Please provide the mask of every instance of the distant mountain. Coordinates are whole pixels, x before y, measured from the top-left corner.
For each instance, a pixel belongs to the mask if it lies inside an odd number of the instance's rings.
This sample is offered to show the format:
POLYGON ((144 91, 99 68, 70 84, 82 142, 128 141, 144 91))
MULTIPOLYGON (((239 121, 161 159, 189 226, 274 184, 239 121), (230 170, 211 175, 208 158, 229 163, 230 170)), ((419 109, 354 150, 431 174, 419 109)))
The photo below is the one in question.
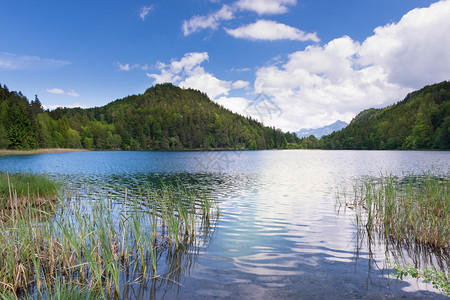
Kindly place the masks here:
POLYGON ((318 139, 325 135, 331 134, 333 132, 338 131, 344 128, 349 124, 345 122, 340 120, 338 120, 332 124, 320 128, 310 129, 301 129, 298 131, 296 133, 299 138, 306 137, 313 135, 318 139))
POLYGON ((326 149, 433 149, 450 150, 450 82, 445 81, 440 83, 428 86, 407 95, 405 99, 393 105, 380 109, 371 108, 363 111, 354 118, 347 127, 340 131, 322 137, 319 147, 326 149))

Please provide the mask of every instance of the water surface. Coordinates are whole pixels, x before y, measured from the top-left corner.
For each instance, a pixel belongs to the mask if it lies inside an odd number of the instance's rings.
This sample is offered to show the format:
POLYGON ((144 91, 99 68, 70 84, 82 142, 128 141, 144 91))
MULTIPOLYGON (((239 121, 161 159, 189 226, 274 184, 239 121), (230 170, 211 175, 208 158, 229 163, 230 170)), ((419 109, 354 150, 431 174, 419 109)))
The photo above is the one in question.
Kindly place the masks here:
POLYGON ((413 280, 396 282, 385 268, 385 256, 395 250, 402 262, 439 262, 449 266, 448 253, 438 258, 431 252, 420 253, 415 249, 393 249, 378 241, 368 242, 357 236, 351 212, 339 210, 336 204, 336 191, 351 190, 356 180, 388 173, 401 177, 411 173, 419 174, 428 170, 447 175, 450 169, 450 153, 421 151, 309 151, 272 151, 162 152, 89 152, 0 157, 0 171, 43 173, 72 185, 87 184, 115 189, 145 184, 157 185, 162 182, 180 181, 185 184, 206 186, 220 202, 221 213, 212 238, 200 247, 193 247, 189 253, 168 255, 165 259, 182 265, 176 284, 162 281, 150 283, 148 287, 132 286, 124 292, 124 298, 178 298, 187 299, 210 298, 238 299, 363 298, 374 299, 385 298, 432 298, 439 297, 428 285, 420 284, 413 280))

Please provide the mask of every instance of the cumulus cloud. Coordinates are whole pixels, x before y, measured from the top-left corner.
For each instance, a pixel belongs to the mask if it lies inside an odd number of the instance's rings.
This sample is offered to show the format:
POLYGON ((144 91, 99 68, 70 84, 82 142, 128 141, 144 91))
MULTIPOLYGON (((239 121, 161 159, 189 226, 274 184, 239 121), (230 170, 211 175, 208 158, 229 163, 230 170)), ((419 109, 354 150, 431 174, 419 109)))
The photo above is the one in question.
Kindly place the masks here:
POLYGON ((445 29, 450 27, 450 1, 442 1, 425 8, 415 9, 405 15, 399 22, 376 28, 373 35, 360 43, 347 36, 337 38, 322 46, 314 45, 290 54, 282 64, 270 64, 257 69, 254 87, 256 93, 264 93, 270 96, 283 112, 283 118, 268 120, 267 124, 281 127, 286 130, 297 130, 301 128, 317 127, 332 123, 338 119, 349 121, 357 113, 365 108, 385 106, 404 98, 406 94, 414 89, 419 89, 425 85, 450 79, 450 38, 445 29))
POLYGON ((140 10, 139 15, 142 21, 145 21, 146 16, 150 13, 151 10, 153 10, 154 6, 152 5, 148 6, 143 6, 140 10))
POLYGON ((17 55, 15 54, 2 52, 0 55, 0 69, 11 70, 23 70, 30 71, 48 70, 55 69, 72 64, 68 61, 44 58, 35 56, 17 55))
POLYGON ((179 83, 180 87, 185 88, 191 88, 199 90, 206 93, 210 98, 214 99, 218 96, 223 95, 227 95, 231 87, 231 82, 218 79, 211 74, 206 72, 202 69, 198 70, 198 74, 193 75, 186 78, 186 79, 179 83))
POLYGON ((362 45, 360 52, 361 58, 361 64, 368 65, 372 64, 380 66, 388 72, 391 81, 415 88, 427 84, 442 80, 449 79, 450 54, 450 35, 446 29, 450 27, 450 1, 440 1, 427 8, 418 8, 409 12, 397 23, 379 27, 374 30, 374 35, 366 39, 362 45))
POLYGON ((80 95, 73 90, 70 90, 66 92, 62 89, 58 88, 53 88, 51 89, 46 89, 46 92, 54 94, 66 95, 75 97, 79 97, 80 95))
POLYGON ((288 12, 288 4, 293 6, 297 4, 297 0, 238 0, 235 5, 241 10, 253 11, 260 15, 267 14, 282 14, 288 12))
POLYGON ((183 88, 191 88, 199 90, 206 93, 210 98, 215 99, 219 96, 228 94, 231 89, 240 88, 246 83, 238 81, 234 83, 216 78, 213 74, 205 71, 201 64, 209 59, 208 52, 193 52, 191 53, 187 53, 179 60, 173 59, 170 64, 160 62, 156 65, 160 72, 158 73, 147 73, 147 76, 154 79, 154 83, 161 83, 170 82, 178 85, 183 88))
POLYGON ((217 103, 232 111, 241 115, 245 116, 247 115, 246 111, 246 107, 247 107, 249 103, 248 99, 241 97, 229 97, 223 96, 216 99, 217 103))
POLYGON ((205 16, 197 16, 199 15, 193 17, 189 20, 183 22, 182 28, 184 36, 197 32, 203 29, 211 28, 216 30, 221 21, 234 19, 234 9, 227 5, 223 5, 220 10, 205 16))
POLYGON ((299 29, 283 24, 274 21, 266 20, 258 20, 257 22, 234 29, 225 29, 228 34, 236 38, 240 38, 250 40, 267 40, 271 41, 278 40, 288 40, 309 41, 319 42, 320 40, 315 33, 306 33, 299 29))

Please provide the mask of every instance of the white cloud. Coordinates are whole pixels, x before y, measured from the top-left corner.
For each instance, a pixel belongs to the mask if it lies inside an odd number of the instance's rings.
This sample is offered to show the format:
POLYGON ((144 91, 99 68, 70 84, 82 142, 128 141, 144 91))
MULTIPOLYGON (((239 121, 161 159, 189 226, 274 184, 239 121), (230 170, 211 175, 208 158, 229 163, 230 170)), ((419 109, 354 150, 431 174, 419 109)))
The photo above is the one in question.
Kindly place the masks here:
POLYGON ((296 130, 300 128, 317 127, 332 123, 337 119, 348 121, 357 113, 369 107, 382 107, 403 99, 408 92, 426 85, 450 79, 450 36, 445 28, 450 28, 450 1, 441 1, 426 8, 416 9, 406 14, 399 22, 376 28, 373 34, 360 44, 347 36, 335 39, 322 46, 308 46, 304 50, 291 53, 282 64, 271 64, 257 69, 254 87, 257 93, 262 92, 270 96, 283 112, 282 118, 265 120, 265 125, 273 125, 288 130, 296 130))
POLYGON ((62 60, 51 59, 43 58, 35 56, 17 55, 15 54, 2 52, 0 55, 0 69, 13 70, 29 70, 34 71, 55 69, 71 64, 70 62, 62 60))
POLYGON ((143 6, 140 10, 139 15, 142 21, 145 21, 146 16, 150 13, 151 9, 152 11, 154 7, 154 5, 149 5, 151 6, 143 6))
POLYGON ((246 106, 247 108, 249 102, 246 98, 240 97, 227 97, 223 96, 215 100, 217 101, 215 102, 230 110, 241 115, 246 116, 246 106))
POLYGON ((213 75, 205 71, 201 64, 209 59, 208 52, 194 52, 192 53, 186 53, 182 59, 178 60, 172 60, 170 64, 165 64, 160 62, 156 65, 160 72, 159 74, 153 73, 154 74, 147 73, 147 76, 154 79, 154 83, 161 83, 170 82, 178 85, 183 88, 191 88, 199 90, 206 93, 210 98, 214 99, 221 95, 227 95, 232 86, 231 82, 218 79, 213 75))
POLYGON ((239 38, 251 40, 267 40, 271 41, 278 40, 288 40, 309 41, 319 42, 320 40, 315 33, 306 33, 299 29, 283 24, 274 21, 266 20, 258 20, 257 22, 245 26, 239 27, 235 29, 225 29, 228 34, 236 38, 239 38))
POLYGON ((73 90, 68 90, 70 91, 66 92, 62 89, 58 88, 54 88, 50 89, 46 89, 46 92, 54 94, 66 95, 75 97, 79 97, 80 95, 73 90))
POLYGON ((227 95, 231 87, 231 83, 229 81, 225 81, 218 79, 211 74, 203 71, 197 74, 187 77, 186 79, 179 83, 180 87, 185 88, 191 88, 199 90, 206 93, 210 98, 214 99, 221 95, 227 95))
POLYGON ((229 5, 224 4, 220 10, 206 15, 198 15, 194 16, 190 19, 183 22, 182 29, 184 36, 186 36, 204 29, 211 29, 216 30, 221 22, 231 20, 235 18, 235 13, 238 11, 250 11, 255 12, 259 15, 270 14, 268 15, 288 13, 288 6, 291 5, 293 6, 297 4, 297 0, 239 0, 229 5))
POLYGON ((251 70, 250 68, 246 67, 244 68, 231 68, 231 71, 242 72, 247 72, 251 70))
POLYGON ((366 65, 374 64, 380 66, 388 72, 389 80, 404 85, 416 88, 433 82, 450 79, 449 73, 450 67, 450 34, 446 29, 450 28, 450 1, 440 1, 427 8, 418 8, 409 12, 397 23, 379 27, 374 30, 374 35, 366 39, 362 46, 360 53, 361 57, 361 64, 366 65))
POLYGON ((200 31, 200 30, 209 28, 213 29, 217 29, 217 28, 221 21, 234 19, 234 9, 227 5, 223 5, 219 11, 209 14, 205 16, 195 16, 188 20, 183 22, 182 28, 184 36, 200 31))
POLYGON ((58 88, 54 88, 52 89, 47 89, 46 92, 56 94, 64 94, 64 90, 58 88))
POLYGON ((145 71, 149 69, 149 67, 146 63, 145 65, 135 64, 131 65, 127 63, 128 64, 122 64, 119 62, 114 63, 114 64, 118 69, 120 71, 130 71, 134 69, 140 69, 145 71))
POLYGON ((347 36, 334 40, 323 46, 309 46, 304 51, 300 51, 290 54, 286 63, 281 66, 272 65, 258 69, 255 82, 255 92, 268 94, 283 112, 282 118, 273 118, 265 121, 265 125, 272 125, 281 127, 286 130, 294 131, 303 128, 313 128, 333 123, 337 118, 348 122, 357 113, 365 108, 384 105, 395 100, 399 100, 411 90, 400 85, 389 82, 387 74, 380 66, 369 66, 362 68, 356 68, 358 63, 356 57, 361 46, 347 36))
POLYGON ((253 11, 260 15, 267 14, 282 14, 288 12, 288 5, 292 5, 292 6, 297 4, 297 0, 240 0, 236 2, 236 6, 241 10, 253 11))
POLYGON ((71 90, 65 94, 67 95, 75 97, 79 97, 80 95, 73 90, 71 90))
POLYGON ((234 89, 238 89, 247 88, 249 86, 249 82, 248 81, 238 80, 232 83, 232 88, 234 89))
POLYGON ((117 62, 116 64, 119 69, 119 70, 124 71, 130 71, 131 69, 129 64, 122 65, 121 63, 117 62))

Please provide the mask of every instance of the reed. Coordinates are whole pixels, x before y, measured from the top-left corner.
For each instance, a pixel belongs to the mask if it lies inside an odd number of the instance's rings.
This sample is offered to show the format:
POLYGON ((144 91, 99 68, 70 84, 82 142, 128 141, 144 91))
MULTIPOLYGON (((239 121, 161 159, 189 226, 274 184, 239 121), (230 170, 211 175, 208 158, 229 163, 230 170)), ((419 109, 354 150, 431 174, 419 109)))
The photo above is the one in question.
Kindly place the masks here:
POLYGON ((10 210, 13 208, 20 208, 24 206, 41 207, 56 199, 59 188, 56 183, 44 175, 40 174, 9 174, 0 173, 0 210, 10 210))
POLYGON ((436 176, 429 172, 420 176, 410 175, 401 180, 391 175, 382 176, 378 178, 369 178, 360 182, 354 186, 354 198, 344 201, 346 207, 355 210, 357 228, 366 231, 369 236, 375 231, 383 234, 385 238, 400 241, 412 241, 439 248, 450 248, 450 182, 448 176, 436 176))
POLYGON ((159 189, 144 188, 132 193, 126 189, 121 202, 103 197, 74 202, 58 199, 56 210, 50 213, 27 205, 20 214, 7 215, 8 220, 0 224, 0 297, 21 296, 53 299, 59 295, 80 294, 82 298, 89 298, 91 294, 105 299, 120 296, 122 286, 148 278, 157 278, 158 259, 165 250, 176 251, 183 245, 194 243, 200 227, 213 214, 218 214, 217 203, 206 195, 178 184, 174 186, 164 186, 159 189))

